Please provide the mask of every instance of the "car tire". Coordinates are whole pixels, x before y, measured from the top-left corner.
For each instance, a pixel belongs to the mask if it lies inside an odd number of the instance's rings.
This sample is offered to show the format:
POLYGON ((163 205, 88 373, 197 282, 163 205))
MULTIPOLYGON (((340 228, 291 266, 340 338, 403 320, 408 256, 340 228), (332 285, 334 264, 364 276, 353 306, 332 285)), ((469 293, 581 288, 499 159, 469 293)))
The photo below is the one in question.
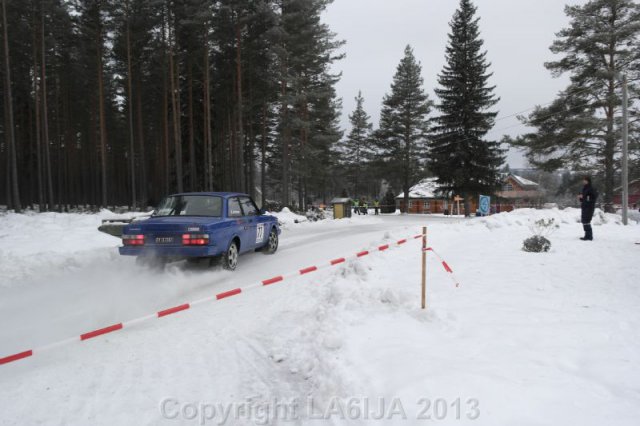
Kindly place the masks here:
POLYGON ((263 253, 268 254, 274 254, 277 250, 279 245, 279 241, 278 234, 275 228, 272 228, 269 234, 268 240, 262 251, 263 253))
POLYGON ((236 269, 238 263, 239 255, 239 251, 237 241, 232 241, 227 250, 223 255, 222 260, 222 265, 224 269, 232 271, 236 269))

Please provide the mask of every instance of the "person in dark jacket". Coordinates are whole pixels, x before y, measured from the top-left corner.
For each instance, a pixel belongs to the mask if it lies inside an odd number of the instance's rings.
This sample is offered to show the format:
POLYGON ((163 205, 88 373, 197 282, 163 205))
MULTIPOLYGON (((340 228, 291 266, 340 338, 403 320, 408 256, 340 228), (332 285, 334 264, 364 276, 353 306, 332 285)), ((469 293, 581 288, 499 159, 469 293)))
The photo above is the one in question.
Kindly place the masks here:
POLYGON ((595 208, 597 196, 597 191, 593 188, 590 177, 586 176, 583 179, 583 186, 581 194, 579 194, 579 199, 581 203, 581 220, 585 233, 584 237, 579 238, 584 241, 593 241, 593 232, 591 222, 595 208))

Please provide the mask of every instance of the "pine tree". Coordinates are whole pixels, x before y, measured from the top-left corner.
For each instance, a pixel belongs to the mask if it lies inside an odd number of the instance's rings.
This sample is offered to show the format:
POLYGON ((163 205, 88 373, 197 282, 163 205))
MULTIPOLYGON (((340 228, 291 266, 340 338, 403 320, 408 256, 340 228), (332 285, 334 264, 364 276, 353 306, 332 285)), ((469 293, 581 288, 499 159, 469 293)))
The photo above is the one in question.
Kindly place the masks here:
POLYGON ((279 86, 277 78, 276 55, 274 48, 276 38, 273 30, 276 26, 278 17, 273 5, 273 0, 260 0, 252 2, 250 12, 250 18, 247 23, 247 38, 244 44, 244 53, 243 57, 246 63, 244 78, 247 92, 246 101, 247 152, 246 160, 248 172, 247 183, 250 195, 255 195, 259 188, 260 198, 255 200, 262 206, 266 205, 267 193, 269 188, 267 184, 267 157, 272 155, 273 145, 274 107, 278 99, 279 86), (257 181, 258 162, 259 164, 259 181, 257 181))
POLYGON ((611 209, 615 183, 616 155, 619 151, 620 139, 616 126, 616 117, 620 104, 620 93, 618 79, 621 73, 625 73, 629 79, 630 105, 640 96, 640 6, 634 0, 592 0, 583 5, 566 7, 565 12, 571 20, 568 28, 561 30, 551 47, 552 53, 564 55, 561 59, 544 64, 556 77, 568 73, 572 82, 548 107, 538 107, 531 115, 520 119, 524 124, 536 128, 535 132, 524 135, 511 143, 526 150, 527 157, 530 163, 549 171, 565 167, 577 170, 593 170, 604 178, 604 188, 602 192, 606 209, 611 209))
POLYGON ((469 201, 470 197, 494 192, 500 185, 499 169, 504 161, 503 153, 498 142, 483 140, 494 124, 496 112, 487 111, 499 101, 493 94, 495 87, 487 84, 492 74, 488 72, 489 66, 480 36, 476 8, 470 0, 462 0, 450 24, 451 31, 446 51, 446 63, 438 77, 439 86, 435 91, 439 99, 437 107, 441 114, 435 118, 433 127, 434 137, 430 144, 429 169, 436 176, 443 192, 464 196, 465 215, 470 215, 469 201))
POLYGON ((328 167, 317 167, 320 154, 324 160, 330 160, 332 145, 339 141, 341 135, 336 126, 340 103, 336 101, 335 88, 339 76, 330 73, 329 68, 331 63, 342 58, 334 52, 343 45, 322 21, 321 17, 330 0, 278 0, 281 15, 279 20, 277 44, 279 77, 280 82, 278 130, 280 134, 277 150, 280 158, 275 168, 281 171, 282 200, 284 205, 289 205, 291 189, 297 189, 298 205, 306 204, 306 200, 322 192, 330 173, 328 167))
POLYGON ((334 86, 337 82, 337 77, 324 72, 319 77, 318 89, 312 97, 306 117, 309 121, 308 140, 307 149, 301 162, 303 166, 302 181, 303 200, 311 201, 320 198, 325 205, 328 201, 328 188, 333 175, 333 171, 337 163, 334 146, 343 138, 343 132, 340 128, 340 116, 342 108, 341 100, 337 96, 334 86))
POLYGON ((391 87, 391 93, 384 97, 379 130, 376 137, 380 157, 388 175, 401 184, 404 195, 405 206, 408 206, 409 190, 411 185, 418 179, 423 169, 427 138, 427 117, 431 108, 431 103, 423 88, 423 79, 421 75, 421 65, 415 58, 411 46, 406 46, 403 58, 397 68, 391 87))
POLYGON ((351 126, 351 130, 347 138, 341 147, 341 158, 348 171, 349 176, 352 178, 353 186, 352 194, 357 197, 361 194, 360 188, 362 179, 362 175, 373 153, 371 146, 371 137, 373 125, 370 122, 370 117, 364 109, 364 99, 360 91, 356 99, 356 108, 349 116, 351 126))

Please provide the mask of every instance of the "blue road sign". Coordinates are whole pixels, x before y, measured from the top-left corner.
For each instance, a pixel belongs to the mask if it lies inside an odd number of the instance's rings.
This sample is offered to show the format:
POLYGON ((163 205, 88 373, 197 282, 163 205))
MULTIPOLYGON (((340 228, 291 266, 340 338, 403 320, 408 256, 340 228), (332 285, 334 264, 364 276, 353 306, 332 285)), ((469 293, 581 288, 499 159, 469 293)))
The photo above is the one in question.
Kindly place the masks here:
POLYGON ((490 214, 490 196, 480 195, 479 200, 479 210, 481 215, 485 216, 490 214))

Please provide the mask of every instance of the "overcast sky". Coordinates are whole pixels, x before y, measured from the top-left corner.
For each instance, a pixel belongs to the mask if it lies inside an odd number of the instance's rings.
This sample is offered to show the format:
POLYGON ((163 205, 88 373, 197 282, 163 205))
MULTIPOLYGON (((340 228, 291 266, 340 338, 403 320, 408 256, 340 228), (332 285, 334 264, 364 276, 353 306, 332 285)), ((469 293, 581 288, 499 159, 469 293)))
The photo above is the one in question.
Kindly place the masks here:
MULTIPOLYGON (((425 87, 431 99, 435 100, 433 89, 437 81, 437 75, 442 68, 450 21, 458 5, 459 0, 335 0, 325 13, 325 21, 338 36, 347 43, 343 49, 347 57, 334 65, 334 69, 343 73, 341 81, 337 85, 338 94, 343 100, 342 128, 349 129, 348 116, 355 107, 354 97, 362 89, 366 109, 377 129, 382 98, 389 90, 393 75, 407 44, 413 45, 415 55, 422 65, 425 87)), ((557 92, 567 86, 567 77, 553 78, 543 65, 545 61, 553 60, 554 56, 549 50, 556 32, 567 26, 568 20, 563 11, 565 4, 584 4, 587 0, 474 0, 480 19, 480 27, 494 75, 492 81, 501 100, 495 108, 500 112, 495 127, 489 136, 499 140, 504 134, 517 135, 526 129, 514 118, 501 118, 552 101, 557 92)), ((508 162, 513 167, 524 167, 526 162, 520 153, 510 152, 508 162)))

